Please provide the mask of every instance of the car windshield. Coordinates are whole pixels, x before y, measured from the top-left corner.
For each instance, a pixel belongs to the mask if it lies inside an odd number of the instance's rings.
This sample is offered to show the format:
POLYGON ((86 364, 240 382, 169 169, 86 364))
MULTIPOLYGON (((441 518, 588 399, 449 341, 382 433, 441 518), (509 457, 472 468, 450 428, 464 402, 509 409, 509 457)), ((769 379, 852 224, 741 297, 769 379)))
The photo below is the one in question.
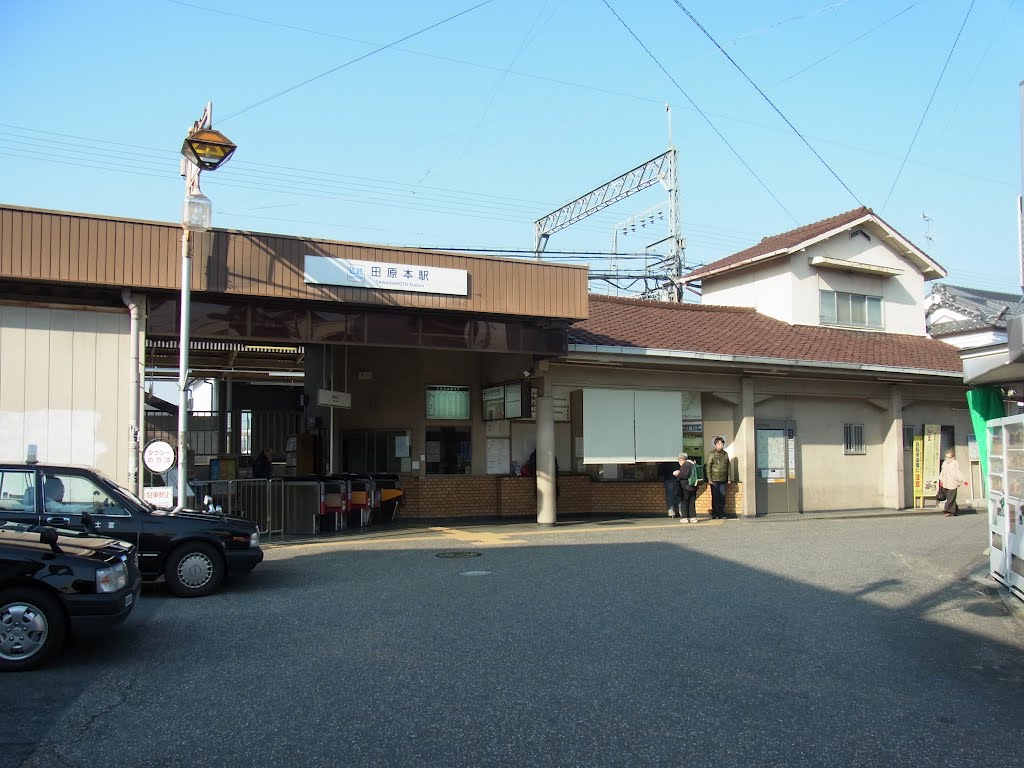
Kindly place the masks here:
POLYGON ((128 489, 118 484, 114 481, 107 477, 97 470, 96 474, 100 477, 121 496, 143 508, 152 511, 158 510, 153 504, 144 500, 128 489))

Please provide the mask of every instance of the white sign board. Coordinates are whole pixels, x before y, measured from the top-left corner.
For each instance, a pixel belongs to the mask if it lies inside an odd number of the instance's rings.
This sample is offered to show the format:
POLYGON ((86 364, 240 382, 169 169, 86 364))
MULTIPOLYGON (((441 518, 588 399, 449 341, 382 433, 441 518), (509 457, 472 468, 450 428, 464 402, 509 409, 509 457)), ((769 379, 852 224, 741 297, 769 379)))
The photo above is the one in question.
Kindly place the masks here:
POLYGON ((317 405, 336 408, 351 408, 352 400, 351 393, 318 389, 317 405))
POLYGON ((464 296, 468 295, 468 271, 420 265, 364 261, 306 254, 304 266, 304 279, 307 284, 319 284, 374 289, 464 296))
POLYGON ((142 494, 143 500, 148 502, 161 509, 170 509, 174 507, 174 489, 170 487, 145 487, 142 494))
POLYGON ((175 463, 175 451, 166 441, 160 440, 154 440, 146 445, 143 452, 143 460, 144 464, 149 471, 158 474, 162 474, 168 471, 175 463))
POLYGON ((486 470, 487 474, 511 474, 511 459, 510 440, 503 438, 487 438, 486 443, 486 470))

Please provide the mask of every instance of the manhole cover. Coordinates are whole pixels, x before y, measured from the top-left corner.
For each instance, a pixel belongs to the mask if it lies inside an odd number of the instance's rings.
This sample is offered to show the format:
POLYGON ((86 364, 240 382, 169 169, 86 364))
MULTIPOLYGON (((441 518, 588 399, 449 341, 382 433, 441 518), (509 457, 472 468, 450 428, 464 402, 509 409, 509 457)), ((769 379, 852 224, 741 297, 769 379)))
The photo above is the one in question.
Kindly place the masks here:
POLYGON ((480 552, 466 551, 449 551, 445 552, 436 553, 436 557, 443 558, 465 558, 478 557, 482 554, 480 552))
POLYGON ((464 576, 483 576, 490 575, 494 572, 486 570, 470 570, 468 571, 460 572, 459 575, 464 576))

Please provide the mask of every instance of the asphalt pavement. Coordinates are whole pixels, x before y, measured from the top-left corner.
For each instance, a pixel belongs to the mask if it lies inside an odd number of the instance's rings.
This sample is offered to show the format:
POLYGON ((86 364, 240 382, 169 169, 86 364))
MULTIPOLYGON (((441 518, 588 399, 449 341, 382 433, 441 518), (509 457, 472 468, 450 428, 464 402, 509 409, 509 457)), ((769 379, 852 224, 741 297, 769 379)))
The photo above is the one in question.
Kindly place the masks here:
POLYGON ((920 515, 684 523, 664 519, 581 520, 544 528, 528 523, 409 526, 320 542, 268 547, 265 563, 208 599, 176 600, 159 586, 145 588, 139 610, 120 631, 71 645, 62 659, 37 672, 6 675, 0 743, 11 764, 32 768, 178 766, 467 766, 977 766, 992 761, 1024 735, 1024 624, 1006 606, 984 570, 985 517, 920 515))

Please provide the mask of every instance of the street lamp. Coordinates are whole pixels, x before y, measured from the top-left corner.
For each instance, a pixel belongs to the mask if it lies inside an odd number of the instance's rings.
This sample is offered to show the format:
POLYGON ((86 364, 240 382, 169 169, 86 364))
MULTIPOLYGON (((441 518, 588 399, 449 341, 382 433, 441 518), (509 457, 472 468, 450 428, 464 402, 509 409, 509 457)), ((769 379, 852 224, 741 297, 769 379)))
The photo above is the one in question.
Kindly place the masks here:
POLYGON ((236 146, 221 133, 212 129, 212 103, 208 103, 201 119, 195 122, 182 147, 181 175, 186 179, 185 197, 182 215, 182 257, 179 346, 178 456, 177 456, 176 511, 184 508, 187 500, 187 459, 188 407, 187 394, 189 366, 191 262, 190 244, 192 233, 208 232, 212 224, 212 202, 201 192, 199 180, 202 170, 215 170, 225 163, 234 153, 236 146))

